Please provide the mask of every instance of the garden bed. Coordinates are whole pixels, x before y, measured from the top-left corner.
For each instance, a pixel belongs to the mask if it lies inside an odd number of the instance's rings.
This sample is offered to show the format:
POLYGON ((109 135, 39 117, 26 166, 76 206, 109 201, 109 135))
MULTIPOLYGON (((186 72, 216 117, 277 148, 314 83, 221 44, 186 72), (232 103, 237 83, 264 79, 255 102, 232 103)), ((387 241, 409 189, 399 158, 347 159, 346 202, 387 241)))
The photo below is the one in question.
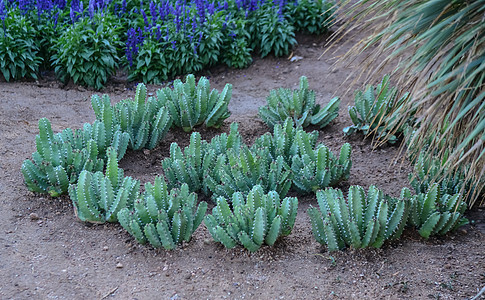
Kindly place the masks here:
MULTIPOLYGON (((408 231, 397 241, 385 244, 382 249, 347 250, 330 253, 313 239, 309 219, 305 212, 310 205, 316 206, 315 196, 299 197, 299 208, 295 227, 289 236, 278 241, 274 247, 263 246, 261 250, 253 254, 240 247, 228 250, 213 241, 204 225, 200 226, 190 242, 173 251, 157 250, 139 244, 118 225, 88 225, 76 219, 69 197, 51 198, 30 193, 23 182, 20 166, 35 150, 34 138, 38 131, 38 118, 49 117, 56 133, 67 127, 80 128, 84 122, 93 122, 94 118, 89 99, 94 92, 72 85, 66 86, 50 79, 37 82, 0 83, 1 131, 0 187, 2 191, 0 218, 2 237, 0 266, 4 274, 0 280, 0 298, 36 298, 189 299, 201 298, 220 299, 256 298, 261 299, 383 298, 400 299, 460 299, 474 296, 485 284, 485 258, 482 253, 485 237, 485 220, 483 211, 476 209, 468 217, 475 222, 445 236, 425 241, 414 232, 408 231)), ((200 129, 202 138, 208 139, 222 132, 228 132, 230 122, 238 122, 241 136, 249 144, 269 129, 257 116, 258 107, 264 104, 269 90, 281 87, 295 88, 301 75, 309 77, 310 88, 316 91, 317 103, 325 104, 335 95, 342 97, 340 116, 328 127, 320 130, 319 140, 336 153, 344 142, 351 142, 353 165, 349 180, 338 186, 342 188, 357 184, 367 187, 373 184, 395 197, 408 184, 407 174, 412 170, 405 160, 392 161, 401 154, 397 145, 373 149, 370 140, 362 140, 361 136, 343 137, 342 129, 351 123, 345 108, 353 102, 352 93, 343 95, 348 86, 340 86, 351 71, 348 67, 331 71, 331 54, 318 59, 323 52, 325 39, 301 37, 293 55, 303 58, 295 62, 282 58, 256 59, 248 69, 234 71, 221 67, 206 72, 213 86, 221 91, 226 82, 233 84, 233 95, 228 109, 233 113, 220 129, 200 129)), ((127 153, 120 163, 126 174, 146 182, 162 172, 161 160, 168 156, 170 143, 176 142, 182 147, 188 145, 190 134, 173 128, 155 149, 127 153)), ((133 83, 110 83, 105 90, 115 102, 134 96, 133 83)), ((158 86, 148 86, 148 93, 154 93, 158 86)), ((342 46, 337 54, 347 50, 342 46)), ((362 87, 356 84, 351 90, 362 87)))

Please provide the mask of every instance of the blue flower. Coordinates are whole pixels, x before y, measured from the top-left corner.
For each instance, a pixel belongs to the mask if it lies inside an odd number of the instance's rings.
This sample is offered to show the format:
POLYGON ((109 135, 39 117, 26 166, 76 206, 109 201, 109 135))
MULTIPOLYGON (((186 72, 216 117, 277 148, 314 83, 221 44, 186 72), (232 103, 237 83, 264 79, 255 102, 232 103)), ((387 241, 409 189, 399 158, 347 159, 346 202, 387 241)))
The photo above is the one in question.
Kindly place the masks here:
POLYGON ((88 9, 89 15, 91 19, 94 17, 95 11, 95 0, 90 0, 89 2, 88 9))
POLYGON ((2 1, 4 0, 0 0, 0 18, 2 21, 3 22, 5 21, 7 14, 7 10, 4 2, 2 1))

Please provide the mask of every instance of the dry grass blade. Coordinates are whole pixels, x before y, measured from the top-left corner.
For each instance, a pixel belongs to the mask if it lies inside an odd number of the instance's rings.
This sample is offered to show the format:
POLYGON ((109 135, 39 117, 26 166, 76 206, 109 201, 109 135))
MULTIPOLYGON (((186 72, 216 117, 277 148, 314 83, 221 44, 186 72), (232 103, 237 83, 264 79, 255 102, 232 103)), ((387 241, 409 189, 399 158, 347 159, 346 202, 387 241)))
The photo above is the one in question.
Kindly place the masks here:
POLYGON ((343 0, 336 13, 347 19, 332 38, 334 42, 357 31, 366 30, 373 33, 354 45, 348 53, 340 58, 338 63, 352 61, 357 56, 373 46, 372 52, 366 56, 356 80, 364 76, 370 81, 380 77, 382 68, 391 66, 394 70, 393 76, 403 91, 409 91, 411 95, 401 108, 396 108, 403 121, 410 117, 410 112, 416 111, 418 121, 414 128, 414 134, 406 136, 408 152, 413 160, 422 151, 428 158, 437 157, 442 161, 442 177, 463 165, 469 166, 467 177, 473 180, 475 187, 469 205, 473 206, 477 199, 481 205, 485 204, 485 199, 480 199, 481 191, 485 191, 485 120, 485 0, 470 1, 420 0, 389 1, 367 0, 353 1, 343 0))

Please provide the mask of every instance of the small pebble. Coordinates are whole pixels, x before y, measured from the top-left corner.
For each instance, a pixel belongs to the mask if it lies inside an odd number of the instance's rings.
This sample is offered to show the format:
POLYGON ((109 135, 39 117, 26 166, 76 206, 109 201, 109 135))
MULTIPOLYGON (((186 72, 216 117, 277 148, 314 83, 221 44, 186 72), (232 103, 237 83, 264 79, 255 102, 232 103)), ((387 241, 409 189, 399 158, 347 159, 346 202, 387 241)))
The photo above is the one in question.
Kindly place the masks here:
POLYGON ((116 266, 116 268, 120 269, 123 268, 123 264, 122 263, 118 263, 116 266))
POLYGON ((32 221, 38 220, 39 218, 38 214, 34 213, 31 213, 29 216, 32 221))

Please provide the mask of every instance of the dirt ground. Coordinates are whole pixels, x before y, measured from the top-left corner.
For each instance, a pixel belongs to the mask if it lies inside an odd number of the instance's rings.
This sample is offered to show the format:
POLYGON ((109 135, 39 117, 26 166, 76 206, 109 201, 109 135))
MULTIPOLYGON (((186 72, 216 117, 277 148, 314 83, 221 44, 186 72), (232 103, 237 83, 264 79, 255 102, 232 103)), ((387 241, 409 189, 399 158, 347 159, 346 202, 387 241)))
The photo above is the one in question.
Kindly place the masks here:
MULTIPOLYGON (((311 205, 317 205, 314 196, 299 198, 298 218, 292 234, 278 242, 274 247, 264 247, 254 255, 241 248, 227 250, 213 241, 203 224, 195 233, 192 241, 173 251, 158 250, 140 245, 118 225, 88 225, 77 220, 68 197, 53 198, 28 192, 19 169, 24 159, 28 159, 35 150, 35 136, 38 132, 37 122, 40 117, 49 117, 56 132, 68 127, 79 128, 86 122, 93 122, 94 118, 89 99, 94 92, 73 85, 63 86, 48 76, 38 82, 0 83, 0 299, 9 299, 464 299, 473 297, 485 284, 485 218, 483 210, 476 209, 468 214, 473 223, 449 235, 425 241, 410 230, 399 241, 385 244, 382 249, 348 250, 330 253, 313 239, 306 210, 311 205)), ((265 103, 265 98, 271 89, 282 87, 297 87, 300 76, 307 75, 311 89, 315 89, 318 103, 325 104, 335 95, 342 96, 341 113, 334 123, 320 132, 320 140, 336 152, 346 140, 353 145, 353 166, 349 181, 342 184, 342 188, 357 184, 367 187, 373 183, 389 194, 398 195, 402 186, 408 186, 407 176, 411 169, 406 161, 393 162, 399 155, 399 148, 386 146, 373 150, 370 140, 361 137, 343 138, 342 129, 351 123, 345 109, 353 100, 352 93, 343 95, 349 84, 341 85, 352 71, 352 67, 331 71, 332 57, 343 54, 347 46, 337 47, 337 53, 329 53, 318 59, 324 50, 325 38, 299 37, 299 45, 294 52, 301 60, 292 63, 286 58, 256 59, 247 70, 231 70, 221 67, 205 72, 214 88, 222 89, 225 83, 233 83, 233 95, 230 106, 232 115, 220 130, 201 130, 205 139, 228 130, 230 122, 238 122, 240 131, 248 143, 269 129, 257 117, 257 108, 265 103)), ((127 154, 120 164, 126 174, 147 182, 161 172, 161 159, 167 155, 170 143, 174 141, 184 146, 188 144, 189 134, 174 129, 156 149, 127 154)), ((133 84, 114 82, 105 89, 114 102, 134 96, 133 84)), ((158 87, 149 85, 149 92, 154 93, 158 87)))

